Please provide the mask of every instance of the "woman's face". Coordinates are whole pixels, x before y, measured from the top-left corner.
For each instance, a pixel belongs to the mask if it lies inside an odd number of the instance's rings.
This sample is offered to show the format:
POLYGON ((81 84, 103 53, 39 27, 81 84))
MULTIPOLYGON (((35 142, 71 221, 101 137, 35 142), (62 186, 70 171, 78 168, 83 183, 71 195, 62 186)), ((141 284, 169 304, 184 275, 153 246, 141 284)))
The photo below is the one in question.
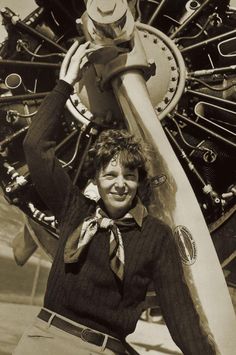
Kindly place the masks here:
POLYGON ((114 157, 105 168, 102 168, 96 175, 95 182, 98 188, 99 193, 104 204, 110 217, 115 218, 119 218, 123 216, 128 212, 131 207, 133 200, 136 195, 138 186, 138 182, 139 178, 138 169, 134 169, 132 170, 123 166, 120 162, 118 157, 114 157))

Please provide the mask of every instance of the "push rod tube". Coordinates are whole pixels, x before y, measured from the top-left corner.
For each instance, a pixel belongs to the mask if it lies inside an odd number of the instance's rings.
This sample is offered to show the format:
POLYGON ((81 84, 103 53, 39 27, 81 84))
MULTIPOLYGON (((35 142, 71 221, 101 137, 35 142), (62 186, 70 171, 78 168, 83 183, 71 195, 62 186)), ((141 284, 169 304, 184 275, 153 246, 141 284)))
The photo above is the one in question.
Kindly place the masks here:
POLYGON ((167 2, 166 0, 162 0, 160 4, 158 6, 153 14, 149 20, 147 24, 150 25, 152 25, 158 15, 166 3, 167 2))
POLYGON ((10 96, 6 96, 0 97, 0 104, 13 102, 24 101, 31 100, 35 100, 43 98, 48 94, 50 93, 48 92, 43 92, 41 93, 37 93, 21 95, 10 96))
POLYGON ((59 69, 61 65, 61 64, 54 63, 40 62, 21 61, 15 60, 4 59, 0 59, 0 66, 9 67, 25 67, 41 69, 42 68, 48 69, 50 68, 59 69))
POLYGON ((180 52, 183 54, 188 52, 189 51, 202 47, 207 45, 221 40, 227 38, 231 36, 235 36, 236 34, 236 30, 232 30, 232 31, 227 32, 223 34, 205 40, 197 43, 188 47, 186 47, 182 49, 180 49, 180 52))

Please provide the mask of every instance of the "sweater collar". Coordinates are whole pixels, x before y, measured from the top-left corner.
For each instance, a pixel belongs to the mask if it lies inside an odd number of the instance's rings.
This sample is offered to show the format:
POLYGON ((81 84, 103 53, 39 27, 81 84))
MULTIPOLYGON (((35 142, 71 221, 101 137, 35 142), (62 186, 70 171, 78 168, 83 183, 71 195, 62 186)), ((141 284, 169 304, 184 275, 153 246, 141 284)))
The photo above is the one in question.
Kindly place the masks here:
POLYGON ((134 219, 137 224, 141 227, 143 222, 143 220, 147 215, 148 213, 146 207, 142 204, 141 200, 137 197, 137 201, 134 207, 128 212, 134 219))
MULTIPOLYGON (((131 208, 125 216, 133 218, 140 228, 142 226, 143 220, 148 214, 146 207, 143 205, 139 197, 136 197, 133 204, 131 208)), ((98 204, 102 210, 106 211, 105 210, 105 206, 103 205, 103 201, 100 199, 99 198, 98 204)))

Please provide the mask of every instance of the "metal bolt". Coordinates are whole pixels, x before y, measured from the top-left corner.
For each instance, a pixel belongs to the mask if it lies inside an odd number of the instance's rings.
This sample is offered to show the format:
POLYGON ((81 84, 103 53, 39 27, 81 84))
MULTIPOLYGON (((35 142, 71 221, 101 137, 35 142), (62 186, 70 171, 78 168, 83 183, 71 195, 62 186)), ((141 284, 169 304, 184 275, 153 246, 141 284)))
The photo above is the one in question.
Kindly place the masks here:
POLYGON ((224 206, 226 205, 226 201, 223 199, 221 199, 221 205, 224 206))
POLYGON ((92 127, 90 131, 90 134, 96 136, 98 134, 98 130, 94 127, 92 127))
POLYGON ((101 0, 97 1, 97 9, 100 13, 105 15, 112 14, 114 11, 116 7, 116 1, 114 0, 101 0))
POLYGON ((190 1, 189 6, 190 9, 192 10, 196 10, 200 5, 198 1, 190 1))
POLYGON ((170 101, 168 97, 166 97, 165 96, 164 101, 166 104, 170 101))
POLYGON ((236 187, 232 187, 231 190, 232 191, 235 196, 236 194, 236 187))

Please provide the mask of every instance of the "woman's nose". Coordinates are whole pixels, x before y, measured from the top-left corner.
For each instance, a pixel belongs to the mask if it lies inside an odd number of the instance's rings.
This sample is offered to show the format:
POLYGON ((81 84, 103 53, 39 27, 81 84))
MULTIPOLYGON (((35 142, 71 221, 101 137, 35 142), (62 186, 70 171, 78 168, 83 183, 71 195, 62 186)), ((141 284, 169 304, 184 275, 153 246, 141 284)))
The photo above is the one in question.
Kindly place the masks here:
POLYGON ((116 188, 122 189, 125 188, 125 180, 123 176, 118 176, 116 179, 115 184, 116 188))

